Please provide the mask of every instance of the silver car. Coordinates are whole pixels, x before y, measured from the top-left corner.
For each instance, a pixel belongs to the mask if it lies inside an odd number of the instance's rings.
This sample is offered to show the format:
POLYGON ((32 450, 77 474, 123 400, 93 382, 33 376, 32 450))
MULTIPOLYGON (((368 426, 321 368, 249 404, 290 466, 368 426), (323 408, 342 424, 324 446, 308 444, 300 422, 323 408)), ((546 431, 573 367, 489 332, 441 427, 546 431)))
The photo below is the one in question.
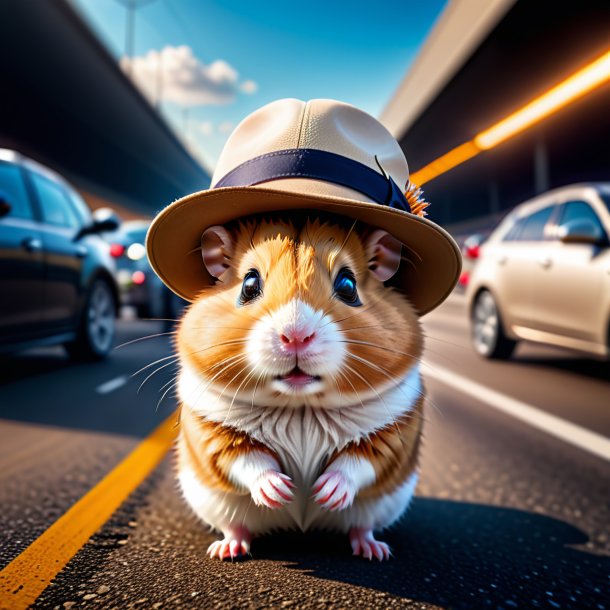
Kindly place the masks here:
POLYGON ((497 228, 481 248, 479 260, 472 274, 467 291, 473 344, 479 354, 488 358, 509 358, 519 340, 533 341, 582 351, 595 356, 608 358, 610 352, 610 183, 590 183, 567 186, 546 193, 516 207, 497 228))

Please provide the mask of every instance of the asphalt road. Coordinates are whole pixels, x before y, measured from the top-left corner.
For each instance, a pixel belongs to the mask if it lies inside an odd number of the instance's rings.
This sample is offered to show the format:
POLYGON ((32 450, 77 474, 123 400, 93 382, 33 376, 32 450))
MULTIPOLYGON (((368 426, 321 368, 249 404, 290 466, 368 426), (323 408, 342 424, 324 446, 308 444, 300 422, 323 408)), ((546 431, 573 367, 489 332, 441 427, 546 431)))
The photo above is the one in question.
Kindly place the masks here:
MULTIPOLYGON (((96 533, 36 601, 34 608, 247 608, 251 607, 338 608, 610 608, 610 462, 497 410, 486 401, 442 380, 445 370, 590 430, 610 437, 610 381, 604 364, 546 348, 521 345, 510 363, 484 363, 470 350, 463 303, 456 297, 423 320, 428 340, 426 359, 430 400, 420 483, 415 502, 403 522, 385 535, 396 556, 385 564, 352 558, 347 540, 325 534, 279 534, 253 542, 253 560, 231 564, 208 559, 204 552, 215 536, 196 521, 176 491, 171 454, 131 496, 103 528, 96 533)), ((172 363, 150 378, 137 395, 138 386, 154 366, 131 379, 130 375, 148 363, 172 354, 168 337, 158 337, 117 349, 106 363, 75 366, 65 359, 59 348, 38 350, 0 361, 0 567, 5 566, 108 472, 175 407, 170 392, 158 409, 159 389, 173 377, 172 363)), ((121 322, 119 342, 162 331, 156 323, 121 322)))

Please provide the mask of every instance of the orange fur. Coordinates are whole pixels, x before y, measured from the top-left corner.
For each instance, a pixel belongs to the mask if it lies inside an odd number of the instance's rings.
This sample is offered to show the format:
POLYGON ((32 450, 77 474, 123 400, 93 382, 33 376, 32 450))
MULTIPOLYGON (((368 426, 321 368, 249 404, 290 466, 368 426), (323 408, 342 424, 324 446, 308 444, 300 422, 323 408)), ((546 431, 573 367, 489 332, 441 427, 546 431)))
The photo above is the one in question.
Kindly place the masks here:
POLYGON ((268 221, 240 223, 233 231, 236 237, 236 249, 231 261, 231 271, 221 283, 204 291, 183 319, 178 336, 179 354, 209 379, 213 378, 213 385, 230 396, 241 385, 241 391, 253 391, 257 380, 254 376, 244 381, 249 369, 242 356, 244 336, 261 316, 297 297, 318 309, 331 314, 342 330, 350 356, 343 372, 334 380, 339 393, 366 392, 400 378, 421 357, 422 339, 417 316, 403 296, 385 287, 369 273, 361 236, 355 231, 315 219, 306 224, 300 232, 287 222, 268 221), (344 265, 353 268, 357 279, 363 307, 353 308, 333 298, 333 274, 344 265), (264 296, 246 307, 236 307, 243 277, 250 268, 259 269, 264 281, 264 296))
POLYGON ((245 494, 248 490, 238 490, 229 477, 230 468, 237 457, 253 451, 263 451, 277 459, 274 453, 267 447, 251 438, 246 434, 227 426, 205 420, 192 413, 190 409, 183 407, 181 411, 181 432, 178 443, 178 468, 188 467, 193 471, 200 482, 208 487, 225 491, 245 494))
POLYGON ((332 462, 342 455, 347 455, 367 458, 372 464, 376 474, 376 479, 375 483, 359 491, 359 497, 364 499, 378 497, 392 491, 406 480, 415 471, 417 467, 423 422, 423 398, 420 398, 412 412, 399 419, 395 424, 387 426, 361 441, 353 442, 330 458, 328 465, 332 468, 332 462))
MULTIPOLYGON (((417 316, 403 296, 379 282, 368 269, 365 241, 370 229, 360 230, 353 222, 334 224, 316 218, 305 223, 263 220, 243 222, 229 228, 235 241, 229 270, 216 285, 203 291, 181 322, 178 334, 179 356, 206 381, 203 385, 231 399, 238 391, 252 397, 252 406, 257 405, 256 388, 268 380, 253 372, 247 359, 245 338, 262 317, 297 298, 330 316, 338 326, 347 355, 343 369, 332 379, 333 387, 340 395, 353 395, 354 405, 362 394, 374 399, 378 388, 398 383, 420 359, 423 341, 417 316), (362 306, 353 308, 333 296, 333 281, 341 267, 349 267, 355 274, 362 306), (264 283, 263 295, 245 306, 237 306, 243 277, 252 268, 259 271, 264 283)), ((182 410, 182 432, 179 443, 180 464, 191 468, 206 486, 228 491, 235 490, 227 475, 237 455, 257 449, 275 456, 274 451, 233 428, 201 419, 185 406, 182 410)), ((351 443, 342 451, 368 457, 376 470, 377 483, 361 492, 362 497, 375 497, 390 491, 406 480, 416 467, 422 423, 423 398, 412 413, 359 443, 351 443)))

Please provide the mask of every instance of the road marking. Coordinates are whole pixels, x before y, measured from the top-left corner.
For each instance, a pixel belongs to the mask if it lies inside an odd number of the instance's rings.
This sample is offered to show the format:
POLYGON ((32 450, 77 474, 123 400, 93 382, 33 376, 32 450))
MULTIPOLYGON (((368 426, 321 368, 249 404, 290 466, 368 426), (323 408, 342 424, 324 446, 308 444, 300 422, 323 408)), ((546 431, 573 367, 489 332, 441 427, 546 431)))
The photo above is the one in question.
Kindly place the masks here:
POLYGON ((163 458, 172 444, 177 433, 176 414, 172 414, 145 439, 121 462, 38 538, 0 572, 0 604, 4 610, 15 610, 27 608, 34 602, 51 581, 99 528, 104 524, 134 489, 138 487, 163 458))
POLYGON ((110 380, 98 386, 95 391, 100 394, 107 394, 125 385, 130 377, 123 375, 110 380))
POLYGON ((434 365, 433 369, 426 365, 424 375, 454 388, 460 392, 531 425, 572 445, 610 461, 610 439, 532 406, 473 381, 442 367, 434 365))

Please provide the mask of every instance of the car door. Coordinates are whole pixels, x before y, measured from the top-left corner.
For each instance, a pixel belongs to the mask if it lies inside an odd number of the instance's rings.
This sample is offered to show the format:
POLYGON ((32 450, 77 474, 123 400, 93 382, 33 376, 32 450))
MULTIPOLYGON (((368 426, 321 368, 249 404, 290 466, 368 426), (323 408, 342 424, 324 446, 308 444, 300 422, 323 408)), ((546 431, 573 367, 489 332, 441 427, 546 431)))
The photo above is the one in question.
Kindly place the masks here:
MULTIPOLYGON (((580 340, 598 342, 607 314, 601 307, 601 300, 603 285, 608 265, 606 257, 607 248, 599 245, 578 243, 564 243, 556 238, 546 244, 544 255, 534 277, 536 289, 535 323, 537 328, 543 331, 580 340)), ((577 220, 588 220, 599 226, 601 233, 607 236, 602 224, 593 207, 587 201, 574 199, 566 202, 562 205, 558 219, 558 226, 577 220)))
POLYGON ((29 176, 39 205, 41 217, 41 232, 45 265, 45 272, 43 320, 57 331, 73 327, 78 313, 83 261, 87 253, 87 247, 77 241, 76 237, 84 223, 71 203, 62 184, 37 171, 29 170, 29 176))
POLYGON ((555 212, 556 207, 552 202, 529 213, 520 216, 499 245, 496 256, 497 260, 496 277, 494 281, 498 300, 506 322, 509 326, 530 327, 535 303, 534 293, 536 289, 534 279, 541 253, 546 241, 546 227, 555 212))
POLYGON ((22 168, 16 163, 0 161, 0 206, 2 214, 0 218, 0 307, 0 340, 7 341, 26 339, 39 333, 42 325, 42 309, 44 270, 41 236, 30 197, 26 187, 22 168))

